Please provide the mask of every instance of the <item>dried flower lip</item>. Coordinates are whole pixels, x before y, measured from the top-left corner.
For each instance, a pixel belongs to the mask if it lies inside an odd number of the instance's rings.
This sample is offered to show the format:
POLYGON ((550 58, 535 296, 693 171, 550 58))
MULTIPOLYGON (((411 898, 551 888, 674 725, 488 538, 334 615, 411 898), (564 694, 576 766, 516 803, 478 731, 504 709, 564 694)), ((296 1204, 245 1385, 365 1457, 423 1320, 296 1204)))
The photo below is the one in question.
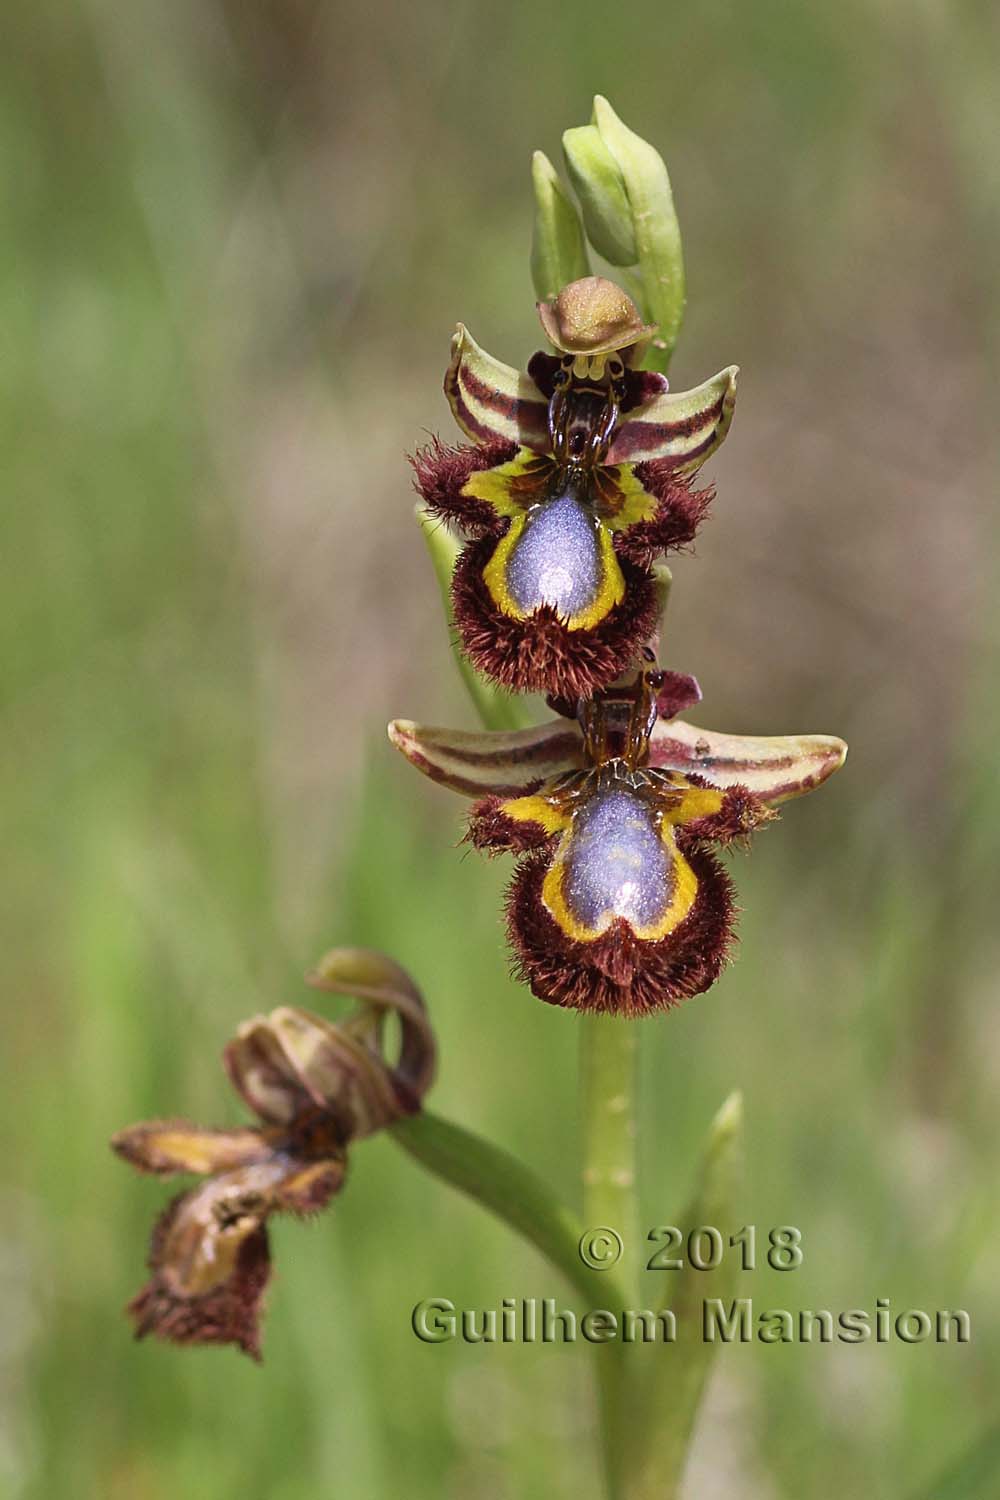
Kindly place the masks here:
MULTIPOLYGON (((122 1150, 120 1136, 114 1144, 140 1170, 208 1171, 205 1181, 177 1196, 158 1220, 152 1236, 148 1264, 152 1277, 127 1307, 138 1338, 151 1334, 176 1343, 232 1343, 259 1359, 261 1303, 270 1273, 267 1222, 276 1211, 305 1216, 324 1208, 343 1183, 347 1159, 328 1115, 311 1126, 303 1120, 288 1134, 273 1126, 259 1132, 241 1132, 258 1137, 255 1151, 248 1150, 243 1165, 227 1165, 221 1151, 201 1163, 195 1149, 178 1149, 169 1168, 150 1150, 122 1150)), ((225 1132, 202 1132, 185 1122, 172 1122, 172 1136, 205 1137, 214 1145, 225 1132)), ((130 1148, 148 1127, 132 1127, 130 1148)))
POLYGON ((598 276, 590 276, 578 280, 563 288, 553 300, 536 304, 542 327, 553 346, 564 354, 598 355, 626 349, 652 337, 658 331, 655 324, 644 324, 634 301, 614 281, 598 276))
POLYGON ((184 1195, 169 1206, 155 1226, 149 1260, 151 1278, 126 1307, 138 1340, 152 1334, 175 1344, 234 1344, 254 1360, 260 1361, 260 1323, 263 1299, 270 1275, 270 1259, 267 1232, 263 1225, 250 1226, 229 1257, 229 1277, 195 1296, 179 1292, 164 1267, 176 1228, 176 1221, 184 1206, 184 1195))
POLYGON ((275 1192, 283 1174, 291 1170, 286 1162, 276 1156, 255 1165, 210 1178, 175 1200, 169 1223, 155 1246, 156 1267, 176 1297, 198 1298, 214 1291, 232 1275, 242 1243, 263 1225, 274 1204, 275 1192))

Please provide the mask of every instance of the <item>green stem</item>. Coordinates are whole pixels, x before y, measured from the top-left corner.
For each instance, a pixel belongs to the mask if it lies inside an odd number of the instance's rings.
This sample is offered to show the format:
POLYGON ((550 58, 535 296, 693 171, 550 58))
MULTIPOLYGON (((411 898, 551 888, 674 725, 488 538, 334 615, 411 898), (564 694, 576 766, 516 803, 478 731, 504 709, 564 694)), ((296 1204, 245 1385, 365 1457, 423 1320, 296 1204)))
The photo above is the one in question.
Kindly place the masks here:
MULTIPOLYGON (((483 1205, 540 1250, 583 1297, 588 1308, 594 1304, 594 1274, 580 1257, 580 1242, 584 1227, 572 1211, 560 1204, 549 1186, 508 1153, 459 1126, 427 1111, 398 1121, 389 1132, 402 1148, 446 1183, 483 1205)), ((628 1305, 617 1277, 610 1273, 602 1276, 603 1295, 619 1308, 628 1305)))
MULTIPOLYGON (((624 1281, 630 1297, 621 1307, 636 1306, 633 1291, 637 1282, 634 1267, 638 1237, 635 1160, 636 1140, 635 1106, 638 1027, 620 1018, 609 1016, 585 1016, 581 1018, 580 1099, 583 1148, 583 1209, 587 1230, 602 1228, 615 1231, 623 1245, 624 1281)), ((634 1409, 625 1346, 617 1341, 598 1348, 598 1383, 605 1468, 610 1500, 625 1500, 628 1495, 628 1470, 632 1449, 628 1429, 634 1409)), ((601 1272, 601 1303, 607 1304, 607 1272, 601 1272)), ((597 1290, 598 1280, 594 1272, 591 1295, 597 1290)))
MULTIPOLYGON (((598 1015, 581 1017, 580 1098, 583 1151, 583 1204, 586 1226, 612 1228, 622 1239, 626 1267, 634 1263, 637 1241, 635 1165, 636 1135, 635 1106, 635 1079, 637 1059, 637 1027, 619 1017, 598 1015)), ((635 1275, 626 1277, 631 1286, 635 1275)))

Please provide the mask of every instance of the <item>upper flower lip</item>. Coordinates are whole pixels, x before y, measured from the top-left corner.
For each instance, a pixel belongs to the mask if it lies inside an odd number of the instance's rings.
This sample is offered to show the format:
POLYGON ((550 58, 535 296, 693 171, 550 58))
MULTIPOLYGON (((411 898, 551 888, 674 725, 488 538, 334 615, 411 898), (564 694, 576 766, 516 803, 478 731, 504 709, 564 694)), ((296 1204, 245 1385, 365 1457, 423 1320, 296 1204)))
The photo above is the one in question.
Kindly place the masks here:
MULTIPOLYGON (((471 732, 423 726, 409 720, 397 719, 388 726, 389 739, 399 751, 428 777, 468 796, 508 796, 585 765, 582 734, 577 724, 563 717, 524 730, 471 732)), ((848 746, 840 738, 824 735, 774 736, 740 736, 702 729, 683 720, 659 720, 651 732, 649 766, 693 775, 715 787, 745 786, 770 806, 804 794, 824 783, 845 761, 848 746)))
MULTIPOLYGON (((690 391, 669 392, 662 380, 654 396, 623 413, 615 429, 607 455, 608 465, 666 460, 679 476, 693 473, 716 451, 729 431, 735 407, 738 367, 731 365, 690 391)), ((459 323, 452 342, 452 356, 443 386, 454 416, 461 430, 476 443, 508 442, 544 454, 551 452, 547 400, 531 376, 495 359, 479 346, 465 326, 459 323)))

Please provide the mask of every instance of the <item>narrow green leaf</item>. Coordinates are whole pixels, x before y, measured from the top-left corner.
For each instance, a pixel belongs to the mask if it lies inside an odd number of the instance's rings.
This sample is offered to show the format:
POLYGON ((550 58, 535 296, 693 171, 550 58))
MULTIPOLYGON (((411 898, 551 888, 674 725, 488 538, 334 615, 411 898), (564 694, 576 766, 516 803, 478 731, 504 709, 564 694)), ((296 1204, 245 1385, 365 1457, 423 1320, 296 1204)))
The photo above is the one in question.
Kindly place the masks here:
POLYGON ((583 231, 578 213, 547 156, 537 150, 532 157, 532 178, 535 201, 535 213, 531 257, 531 271, 538 299, 546 301, 555 297, 563 287, 591 274, 583 231))
POLYGON ((680 230, 674 205, 669 176, 663 159, 655 149, 627 127, 602 95, 594 99, 593 122, 619 169, 627 198, 635 239, 643 293, 642 308, 644 318, 659 324, 659 333, 652 343, 646 360, 652 367, 666 372, 679 333, 685 305, 685 285, 680 230))
POLYGON ((920 1490, 914 1500, 992 1500, 996 1494, 997 1476, 1000 1471, 1000 1426, 996 1426, 975 1441, 969 1449, 928 1488, 920 1490))
MULTIPOLYGON (((740 1179, 743 1114, 742 1096, 737 1091, 724 1102, 709 1130, 698 1186, 688 1210, 677 1222, 685 1237, 682 1268, 677 1271, 645 1272, 647 1279, 667 1277, 673 1294, 668 1301, 676 1319, 676 1342, 666 1349, 651 1345, 657 1357, 648 1359, 640 1394, 643 1415, 635 1430, 644 1447, 636 1467, 630 1500, 672 1500, 678 1494, 690 1441, 716 1346, 703 1338, 703 1310, 706 1299, 717 1298, 725 1302, 733 1296, 739 1262, 736 1254, 726 1245, 716 1269, 694 1269, 687 1252, 687 1236, 692 1229, 708 1225, 723 1231, 735 1223, 735 1203, 740 1179)), ((647 1291, 642 1305, 652 1305, 647 1291)))

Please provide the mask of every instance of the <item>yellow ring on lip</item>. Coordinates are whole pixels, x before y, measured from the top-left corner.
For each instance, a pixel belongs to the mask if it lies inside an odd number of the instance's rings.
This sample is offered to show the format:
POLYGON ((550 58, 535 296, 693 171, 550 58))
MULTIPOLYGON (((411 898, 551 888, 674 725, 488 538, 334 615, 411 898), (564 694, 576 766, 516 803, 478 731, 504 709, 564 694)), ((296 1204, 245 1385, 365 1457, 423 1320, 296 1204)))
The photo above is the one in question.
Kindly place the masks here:
POLYGON ((611 909, 605 913, 598 926, 592 928, 579 921, 567 903, 564 887, 567 865, 573 834, 572 827, 564 834, 553 862, 545 877, 542 888, 542 903, 561 929, 573 940, 581 942, 594 941, 603 935, 616 920, 625 920, 640 940, 655 942, 668 937, 689 913, 697 897, 698 881, 693 869, 676 846, 672 824, 664 817, 660 821, 659 834, 673 873, 672 895, 661 916, 656 922, 643 926, 636 926, 626 918, 618 918, 611 909))
MULTIPOLYGON (((610 910, 597 928, 591 928, 580 922, 568 906, 564 889, 567 861, 573 838, 573 814, 566 805, 540 792, 500 803, 503 813, 514 821, 535 823, 551 835, 561 833, 562 837, 542 885, 542 900, 546 909, 566 935, 575 941, 590 942, 602 936, 617 918, 610 910)), ((691 911, 698 894, 698 880, 693 869, 677 846, 674 831, 677 826, 719 812, 725 795, 719 789, 688 786, 681 789, 677 804, 660 810, 658 832, 674 876, 672 897, 656 922, 640 927, 629 924, 637 937, 645 941, 660 941, 669 936, 691 911)))
MULTIPOLYGON (((592 629, 601 623, 615 606, 623 601, 626 591, 624 577, 618 562, 610 532, 604 522, 598 521, 597 526, 601 580, 593 600, 582 610, 562 621, 569 631, 592 629)), ((507 582, 507 570, 512 554, 526 527, 529 517, 523 512, 512 520, 509 530, 500 541, 483 571, 483 577, 494 603, 505 614, 519 621, 530 619, 542 605, 525 610, 513 598, 507 582)))

